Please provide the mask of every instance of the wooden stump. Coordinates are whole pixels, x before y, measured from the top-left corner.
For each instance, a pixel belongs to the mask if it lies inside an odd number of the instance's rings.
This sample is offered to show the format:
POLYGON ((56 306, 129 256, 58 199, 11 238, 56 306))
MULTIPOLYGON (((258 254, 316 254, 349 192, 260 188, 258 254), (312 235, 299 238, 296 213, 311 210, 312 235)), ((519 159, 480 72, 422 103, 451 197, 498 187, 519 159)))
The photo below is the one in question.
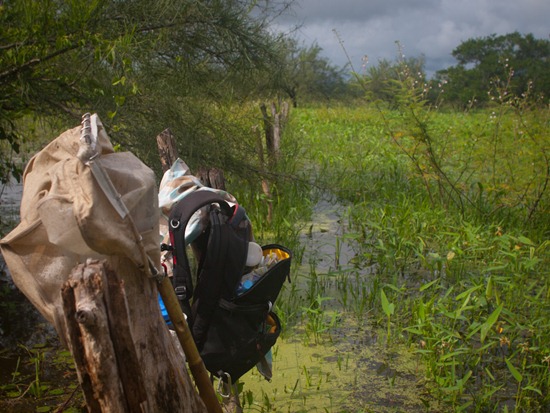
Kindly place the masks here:
POLYGON ((200 168, 197 172, 196 177, 200 180, 202 184, 208 187, 216 189, 226 190, 225 182, 225 178, 222 170, 218 168, 200 168))
POLYGON ((158 308, 150 312, 151 297, 157 307, 156 294, 149 284, 154 281, 144 278, 142 273, 134 269, 128 261, 115 259, 110 265, 103 261, 91 260, 74 268, 62 291, 63 307, 67 325, 67 341, 74 358, 78 375, 85 397, 89 412, 129 412, 174 412, 205 413, 206 409, 197 395, 185 369, 185 365, 161 317, 158 308), (117 267, 122 277, 111 268, 117 267), (131 311, 135 306, 140 307, 135 311, 131 311), (127 277, 130 272, 135 278, 127 277), (138 296, 139 292, 147 297, 138 296))
POLYGON ((156 140, 162 167, 163 172, 169 169, 178 157, 177 149, 174 137, 170 129, 167 128, 157 136, 156 140))

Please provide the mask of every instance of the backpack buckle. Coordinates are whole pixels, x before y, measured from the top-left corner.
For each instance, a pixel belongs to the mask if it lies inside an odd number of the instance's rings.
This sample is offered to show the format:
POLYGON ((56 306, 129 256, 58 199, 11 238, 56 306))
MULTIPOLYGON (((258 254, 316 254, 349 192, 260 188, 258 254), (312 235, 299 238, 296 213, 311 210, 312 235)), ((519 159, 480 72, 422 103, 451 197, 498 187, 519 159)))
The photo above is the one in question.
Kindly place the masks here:
POLYGON ((176 286, 175 288, 175 292, 177 297, 180 301, 185 299, 187 298, 187 294, 186 287, 184 286, 176 286))
POLYGON ((160 248, 161 252, 166 251, 172 251, 174 250, 173 246, 165 243, 161 243, 160 248))

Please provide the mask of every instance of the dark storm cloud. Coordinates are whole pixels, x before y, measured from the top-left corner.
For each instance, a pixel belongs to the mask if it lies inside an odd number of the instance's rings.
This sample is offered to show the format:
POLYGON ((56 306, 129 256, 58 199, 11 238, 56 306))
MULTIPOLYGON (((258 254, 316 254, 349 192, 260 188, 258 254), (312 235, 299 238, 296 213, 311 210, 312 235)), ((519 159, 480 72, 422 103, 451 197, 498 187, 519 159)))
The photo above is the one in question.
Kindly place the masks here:
POLYGON ((340 66, 347 64, 347 54, 356 70, 360 71, 364 62, 363 57, 368 56, 368 65, 375 65, 381 59, 394 59, 398 56, 397 41, 407 57, 425 56, 426 69, 429 74, 456 63, 450 53, 461 43, 471 38, 488 36, 492 34, 501 35, 518 31, 523 34, 532 33, 538 38, 548 38, 550 31, 550 1, 546 0, 340 0, 298 0, 292 10, 278 21, 280 31, 288 31, 295 26, 300 26, 294 35, 307 45, 316 43, 323 48, 324 55, 340 66))
POLYGON ((296 18, 307 18, 307 21, 311 23, 328 20, 353 21, 357 20, 362 21, 391 15, 397 11, 404 12, 408 10, 417 10, 430 8, 439 3, 439 0, 342 0, 298 0, 295 4, 293 11, 296 18))

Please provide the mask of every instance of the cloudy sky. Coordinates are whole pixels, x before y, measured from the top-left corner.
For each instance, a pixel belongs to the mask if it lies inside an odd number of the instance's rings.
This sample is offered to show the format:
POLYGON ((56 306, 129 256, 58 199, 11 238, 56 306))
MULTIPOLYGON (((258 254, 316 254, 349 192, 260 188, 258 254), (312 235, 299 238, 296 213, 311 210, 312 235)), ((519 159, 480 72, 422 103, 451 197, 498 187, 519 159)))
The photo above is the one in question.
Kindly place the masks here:
POLYGON ((323 55, 340 67, 347 62, 346 51, 358 73, 363 70, 364 56, 368 57, 368 65, 376 65, 380 59, 394 60, 398 55, 397 41, 401 46, 404 55, 408 57, 425 57, 427 74, 432 75, 435 71, 457 64, 450 53, 462 42, 471 38, 506 34, 517 31, 523 34, 531 33, 537 38, 550 39, 550 0, 296 0, 294 8, 276 21, 278 29, 286 32, 296 25, 301 26, 294 35, 307 46, 316 42, 323 50, 323 55))

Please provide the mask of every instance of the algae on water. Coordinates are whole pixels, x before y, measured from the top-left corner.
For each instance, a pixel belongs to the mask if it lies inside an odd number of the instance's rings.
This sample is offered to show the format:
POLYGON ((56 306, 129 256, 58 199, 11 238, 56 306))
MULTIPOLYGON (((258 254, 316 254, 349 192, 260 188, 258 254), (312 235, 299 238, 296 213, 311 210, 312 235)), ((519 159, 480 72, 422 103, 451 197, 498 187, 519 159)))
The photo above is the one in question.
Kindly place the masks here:
POLYGON ((272 382, 265 381, 254 369, 242 378, 243 388, 241 396, 244 412, 371 412, 426 412, 426 405, 432 401, 429 396, 423 392, 423 371, 411 349, 401 346, 393 346, 389 349, 377 341, 377 336, 368 325, 360 326, 352 317, 343 317, 325 340, 316 343, 306 339, 303 328, 296 327, 277 343, 273 352, 273 363, 274 373, 272 382))

